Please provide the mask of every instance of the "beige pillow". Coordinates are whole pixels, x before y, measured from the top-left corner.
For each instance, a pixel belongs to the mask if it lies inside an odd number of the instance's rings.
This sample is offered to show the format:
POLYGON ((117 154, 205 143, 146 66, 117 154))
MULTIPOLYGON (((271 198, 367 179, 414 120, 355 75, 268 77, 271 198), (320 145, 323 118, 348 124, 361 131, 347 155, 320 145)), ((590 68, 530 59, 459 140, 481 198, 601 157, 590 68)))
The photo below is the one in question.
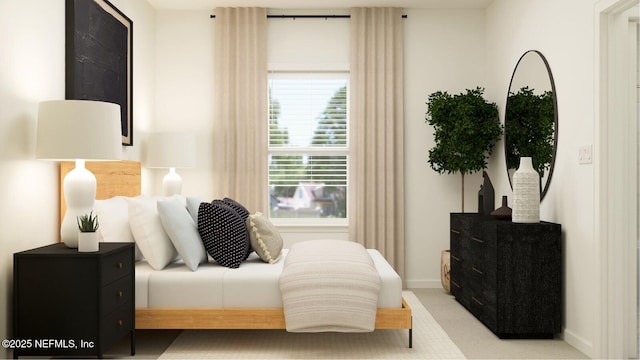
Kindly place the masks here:
POLYGON ((278 231, 268 218, 262 215, 262 213, 256 213, 248 217, 246 221, 249 232, 251 246, 262 260, 271 264, 277 263, 280 259, 283 246, 283 239, 278 231))

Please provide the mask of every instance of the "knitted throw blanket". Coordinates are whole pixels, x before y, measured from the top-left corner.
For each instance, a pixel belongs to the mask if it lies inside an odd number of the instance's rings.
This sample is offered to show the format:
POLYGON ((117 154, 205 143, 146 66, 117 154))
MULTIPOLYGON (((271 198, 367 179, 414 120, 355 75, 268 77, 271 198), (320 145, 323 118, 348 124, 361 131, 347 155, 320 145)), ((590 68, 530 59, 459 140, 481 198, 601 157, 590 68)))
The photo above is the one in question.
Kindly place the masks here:
POLYGON ((378 297, 381 281, 371 257, 362 245, 350 241, 330 240, 314 240, 297 243, 291 247, 286 258, 279 282, 284 304, 284 310, 287 332, 322 332, 326 331, 345 332, 367 332, 374 331, 378 297))

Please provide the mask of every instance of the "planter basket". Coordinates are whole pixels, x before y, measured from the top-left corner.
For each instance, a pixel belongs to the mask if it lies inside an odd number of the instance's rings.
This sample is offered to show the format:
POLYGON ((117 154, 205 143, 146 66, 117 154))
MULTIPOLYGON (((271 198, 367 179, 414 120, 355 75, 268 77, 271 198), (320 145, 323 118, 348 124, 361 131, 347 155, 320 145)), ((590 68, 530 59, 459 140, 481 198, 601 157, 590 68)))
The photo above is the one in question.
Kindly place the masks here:
POLYGON ((441 254, 441 279, 442 285, 446 292, 450 295, 450 269, 451 271, 450 262, 450 250, 444 250, 441 254))

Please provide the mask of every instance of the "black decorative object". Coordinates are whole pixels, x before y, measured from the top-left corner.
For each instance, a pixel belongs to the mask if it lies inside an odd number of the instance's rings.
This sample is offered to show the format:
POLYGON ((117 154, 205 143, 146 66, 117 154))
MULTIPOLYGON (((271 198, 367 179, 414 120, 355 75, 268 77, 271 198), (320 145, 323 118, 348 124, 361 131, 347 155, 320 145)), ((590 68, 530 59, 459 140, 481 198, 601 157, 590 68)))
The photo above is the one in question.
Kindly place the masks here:
POLYGON ((451 213, 450 217, 451 277, 451 292, 458 301, 500 338, 551 338, 562 330, 562 260, 561 225, 547 222, 533 223, 516 223, 496 220, 476 214, 466 213, 451 213))
POLYGON ((133 145, 132 75, 133 25, 131 20, 108 1, 104 0, 66 0, 66 31, 65 35, 66 47, 66 73, 65 77, 66 85, 66 99, 93 100, 109 102, 119 104, 121 108, 121 118, 122 140, 123 145, 133 145))
POLYGON ((505 194, 505 196, 502 196, 502 206, 492 212, 491 211, 491 216, 496 219, 501 220, 511 220, 512 214, 512 210, 508 205, 508 198, 505 194))
POLYGON ((490 179, 486 171, 483 171, 483 183, 480 188, 478 195, 478 213, 481 215, 489 215, 495 208, 495 193, 490 179))

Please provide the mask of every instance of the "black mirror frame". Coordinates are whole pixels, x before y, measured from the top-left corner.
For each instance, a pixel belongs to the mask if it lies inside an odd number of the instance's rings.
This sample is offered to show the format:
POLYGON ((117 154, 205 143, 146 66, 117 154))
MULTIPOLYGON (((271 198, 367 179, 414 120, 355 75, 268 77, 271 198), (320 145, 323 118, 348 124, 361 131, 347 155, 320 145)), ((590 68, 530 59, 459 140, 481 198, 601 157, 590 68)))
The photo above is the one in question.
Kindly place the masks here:
MULTIPOLYGON (((559 131, 558 122, 558 115, 557 94, 554 79, 548 62, 544 55, 539 50, 528 50, 520 57, 514 69, 511 77, 507 95, 507 100, 505 104, 505 127, 507 122, 506 113, 506 108, 508 105, 508 100, 515 75, 521 62, 526 55, 530 53, 534 53, 538 55, 544 64, 549 77, 551 90, 553 94, 554 122, 553 149, 552 158, 546 182, 543 187, 542 182, 541 184, 540 201, 542 201, 547 193, 552 177, 555 165, 558 142, 558 135, 559 131)), ((507 165, 506 159, 507 157, 507 147, 506 140, 507 134, 505 130, 504 138, 505 168, 507 165)), ((513 189, 512 177, 508 175, 509 182, 512 189, 513 189)), ((507 173, 510 170, 507 168, 507 173)))

